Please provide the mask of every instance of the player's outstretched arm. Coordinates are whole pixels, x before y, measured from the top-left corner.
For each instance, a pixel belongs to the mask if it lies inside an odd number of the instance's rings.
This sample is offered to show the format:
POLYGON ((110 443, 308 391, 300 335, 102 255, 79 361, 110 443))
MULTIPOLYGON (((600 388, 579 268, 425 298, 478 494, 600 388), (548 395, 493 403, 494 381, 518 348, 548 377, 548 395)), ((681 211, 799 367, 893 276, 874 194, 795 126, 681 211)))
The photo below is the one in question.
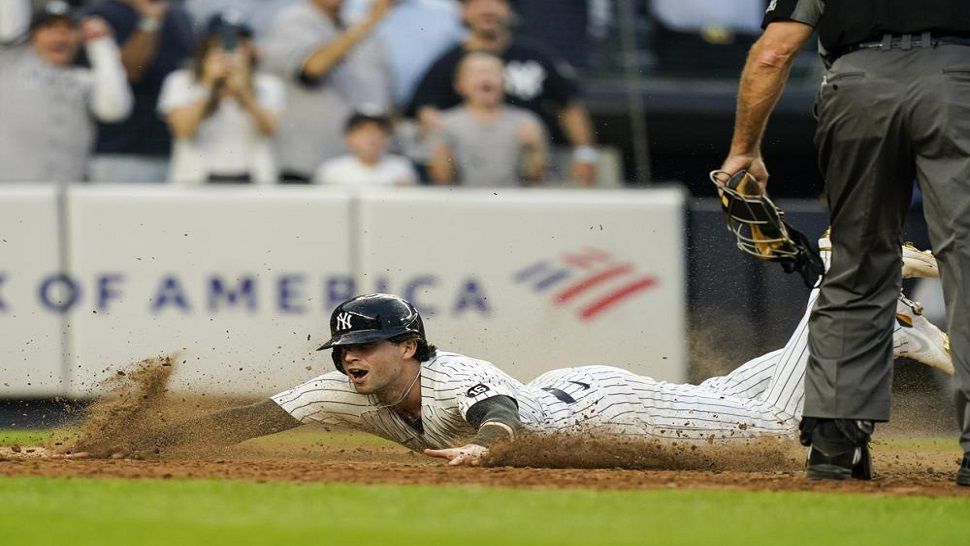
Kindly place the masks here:
POLYGON ((163 441, 170 446, 189 445, 200 439, 204 439, 206 443, 217 447, 232 445, 253 438, 277 433, 297 427, 302 424, 270 398, 253 404, 226 409, 180 424, 171 433, 163 435, 163 441))
POLYGON ((478 432, 466 445, 459 447, 435 450, 427 449, 423 452, 429 456, 448 460, 448 464, 453 466, 464 465, 476 466, 487 452, 489 447, 502 440, 512 440, 524 427, 519 419, 517 403, 511 397, 499 395, 478 402, 469 409, 465 416, 468 423, 477 428, 478 432))
MULTIPOLYGON (((298 426, 302 424, 272 400, 268 399, 254 404, 226 409, 178 424, 169 429, 158 432, 155 445, 162 451, 204 444, 208 448, 226 447, 249 439, 281 432, 298 426)), ((58 458, 75 459, 98 458, 116 458, 127 457, 129 453, 82 451, 58 456, 58 458)))

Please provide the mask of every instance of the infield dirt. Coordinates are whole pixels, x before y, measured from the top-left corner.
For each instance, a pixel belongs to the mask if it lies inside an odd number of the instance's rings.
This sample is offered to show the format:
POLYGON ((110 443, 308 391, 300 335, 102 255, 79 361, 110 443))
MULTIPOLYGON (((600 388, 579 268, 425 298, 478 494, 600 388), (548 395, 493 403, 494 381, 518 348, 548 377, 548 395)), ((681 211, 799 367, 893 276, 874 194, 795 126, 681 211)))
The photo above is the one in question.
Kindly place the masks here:
POLYGON ((230 402, 169 393, 165 386, 175 364, 172 358, 147 360, 111 380, 112 394, 89 406, 85 419, 67 440, 60 438, 60 445, 0 447, 0 475, 19 475, 172 479, 203 478, 268 481, 380 483, 598 489, 691 488, 839 491, 899 495, 970 496, 970 488, 955 487, 952 480, 960 453, 930 439, 876 440, 874 447, 877 478, 869 482, 812 482, 805 479, 802 469, 804 452, 794 441, 755 441, 722 445, 661 444, 641 441, 575 436, 527 437, 510 444, 495 447, 482 468, 450 467, 394 444, 373 440, 369 436, 309 427, 228 447, 215 445, 210 434, 196 430, 190 440, 172 448, 159 445, 159 432, 230 402), (59 459, 52 455, 62 452, 90 451, 109 458, 59 459))

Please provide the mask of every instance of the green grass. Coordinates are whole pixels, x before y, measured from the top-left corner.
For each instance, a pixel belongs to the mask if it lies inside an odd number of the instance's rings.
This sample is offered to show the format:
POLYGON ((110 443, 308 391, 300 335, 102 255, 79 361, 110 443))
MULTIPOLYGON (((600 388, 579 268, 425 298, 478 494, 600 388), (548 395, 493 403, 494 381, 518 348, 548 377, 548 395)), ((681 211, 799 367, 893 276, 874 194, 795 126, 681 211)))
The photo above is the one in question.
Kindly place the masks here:
POLYGON ((970 499, 721 491, 653 491, 621 492, 574 490, 518 490, 473 487, 381 486, 233 482, 204 480, 190 481, 41 478, 0 478, 0 534, 5 544, 68 544, 72 546, 112 544, 279 544, 298 539, 310 544, 455 544, 459 545, 550 544, 719 544, 877 544, 881 546, 921 544, 960 544, 970 535, 970 499))
POLYGON ((23 445, 47 445, 73 436, 69 429, 30 430, 32 429, 0 429, 0 446, 23 445))

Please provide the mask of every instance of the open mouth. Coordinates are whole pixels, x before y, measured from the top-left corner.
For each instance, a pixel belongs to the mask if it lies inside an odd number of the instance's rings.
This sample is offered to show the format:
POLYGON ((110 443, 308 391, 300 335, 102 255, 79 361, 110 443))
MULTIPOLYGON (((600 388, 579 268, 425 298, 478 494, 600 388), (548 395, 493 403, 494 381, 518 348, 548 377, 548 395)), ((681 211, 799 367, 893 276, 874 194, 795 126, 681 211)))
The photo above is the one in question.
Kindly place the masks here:
POLYGON ((346 371, 350 377, 357 380, 361 380, 368 374, 368 370, 356 369, 350 369, 346 371))

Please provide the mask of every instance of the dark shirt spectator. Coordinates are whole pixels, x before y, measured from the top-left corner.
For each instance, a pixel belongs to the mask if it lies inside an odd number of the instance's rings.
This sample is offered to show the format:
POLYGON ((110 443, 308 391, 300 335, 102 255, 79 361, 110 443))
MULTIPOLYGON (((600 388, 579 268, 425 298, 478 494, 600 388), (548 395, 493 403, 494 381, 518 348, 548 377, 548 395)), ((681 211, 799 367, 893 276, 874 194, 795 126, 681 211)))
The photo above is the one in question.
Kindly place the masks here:
POLYGON ((589 39, 588 30, 590 14, 590 7, 587 0, 529 0, 516 3, 516 8, 521 20, 517 30, 520 35, 535 41, 547 49, 555 52, 573 66, 583 69, 589 67, 589 39))
POLYGON ((122 52, 122 58, 135 99, 132 115, 121 123, 100 125, 95 161, 92 170, 92 178, 107 181, 164 181, 172 139, 166 123, 157 115, 156 108, 162 84, 168 74, 181 67, 190 58, 195 47, 192 21, 183 9, 165 0, 107 0, 91 7, 87 12, 104 18, 112 28, 122 52))
POLYGON ((463 100, 455 89, 455 75, 460 61, 468 51, 482 50, 493 52, 505 62, 505 93, 507 103, 533 112, 541 117, 555 143, 568 142, 574 149, 572 168, 573 174, 582 184, 592 184, 595 179, 596 152, 593 148, 593 133, 589 115, 581 99, 572 68, 566 63, 554 57, 536 44, 513 38, 511 34, 511 7, 508 0, 464 0, 463 5, 463 19, 470 32, 465 41, 448 51, 433 64, 419 84, 407 113, 418 118, 425 133, 430 135, 440 124, 439 111, 459 105, 463 100))

